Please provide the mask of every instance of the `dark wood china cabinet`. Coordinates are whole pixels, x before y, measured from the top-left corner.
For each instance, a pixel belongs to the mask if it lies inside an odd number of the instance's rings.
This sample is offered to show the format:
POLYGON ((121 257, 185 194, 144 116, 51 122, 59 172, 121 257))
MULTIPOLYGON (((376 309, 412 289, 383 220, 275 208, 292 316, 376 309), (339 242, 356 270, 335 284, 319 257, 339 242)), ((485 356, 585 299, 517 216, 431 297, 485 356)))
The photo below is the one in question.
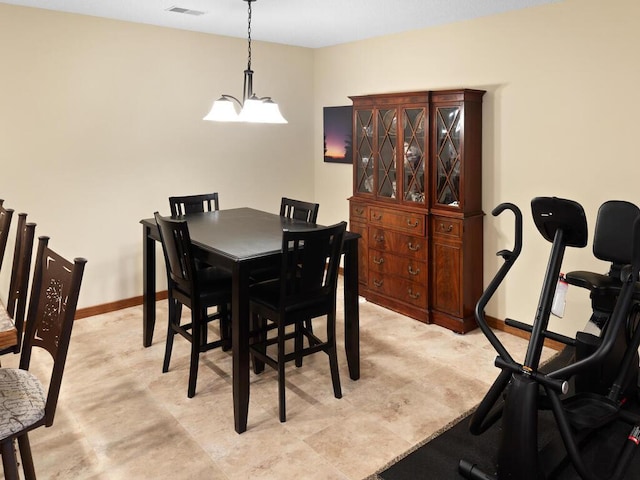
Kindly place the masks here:
POLYGON ((369 300, 427 323, 435 323, 463 334, 475 327, 474 306, 482 291, 483 213, 481 207, 481 150, 482 98, 484 91, 461 89, 372 95, 352 97, 354 130, 353 195, 350 199, 350 230, 361 234, 360 255, 360 294, 369 300))

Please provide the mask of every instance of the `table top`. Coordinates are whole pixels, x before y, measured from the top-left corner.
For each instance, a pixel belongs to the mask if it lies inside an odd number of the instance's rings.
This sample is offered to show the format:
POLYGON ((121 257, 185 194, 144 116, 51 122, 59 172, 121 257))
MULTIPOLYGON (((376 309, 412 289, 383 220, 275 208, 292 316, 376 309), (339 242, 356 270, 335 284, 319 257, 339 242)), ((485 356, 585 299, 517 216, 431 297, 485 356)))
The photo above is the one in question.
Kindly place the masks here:
MULTIPOLYGON (((307 222, 288 218, 275 214, 249 208, 232 209, 184 215, 178 218, 187 220, 192 243, 204 250, 208 250, 235 262, 240 262, 260 257, 280 254, 282 246, 282 229, 297 230, 304 230, 318 227, 307 222)), ((155 218, 141 220, 142 224, 149 227, 156 227, 155 218)))

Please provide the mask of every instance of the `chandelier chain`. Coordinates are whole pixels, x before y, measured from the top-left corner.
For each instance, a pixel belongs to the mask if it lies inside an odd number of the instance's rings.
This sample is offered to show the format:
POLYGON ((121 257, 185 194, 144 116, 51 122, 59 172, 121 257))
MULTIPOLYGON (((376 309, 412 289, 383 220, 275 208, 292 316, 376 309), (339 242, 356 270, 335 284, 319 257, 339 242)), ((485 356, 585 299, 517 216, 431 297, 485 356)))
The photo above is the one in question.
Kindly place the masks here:
POLYGON ((251 27, 252 9, 251 4, 253 0, 247 0, 248 6, 248 70, 251 70, 251 27))

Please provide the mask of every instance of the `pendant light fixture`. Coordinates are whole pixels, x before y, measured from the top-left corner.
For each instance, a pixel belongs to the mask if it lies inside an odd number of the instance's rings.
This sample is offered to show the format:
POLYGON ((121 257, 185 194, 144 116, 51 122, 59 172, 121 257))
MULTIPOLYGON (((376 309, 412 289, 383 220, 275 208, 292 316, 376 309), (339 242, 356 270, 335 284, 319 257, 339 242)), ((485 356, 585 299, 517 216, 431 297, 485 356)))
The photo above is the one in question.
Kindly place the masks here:
POLYGON ((242 0, 248 3, 248 61, 247 68, 244 72, 244 76, 243 95, 242 102, 235 97, 230 95, 224 94, 214 102, 210 112, 203 119, 213 121, 230 122, 275 123, 288 123, 281 113, 277 104, 269 97, 259 97, 253 92, 252 77, 254 72, 251 68, 251 28, 252 10, 251 3, 257 0, 242 0), (236 103, 240 108, 239 115, 236 110, 236 103))

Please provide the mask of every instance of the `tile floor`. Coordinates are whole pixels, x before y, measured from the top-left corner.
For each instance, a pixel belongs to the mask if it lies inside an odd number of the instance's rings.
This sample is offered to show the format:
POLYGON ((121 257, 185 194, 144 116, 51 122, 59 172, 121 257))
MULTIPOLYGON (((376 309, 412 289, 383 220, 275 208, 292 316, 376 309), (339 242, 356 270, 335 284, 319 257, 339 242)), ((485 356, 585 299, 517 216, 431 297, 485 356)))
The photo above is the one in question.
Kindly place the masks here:
MULTIPOLYGON (((287 423, 278 422, 276 375, 269 367, 259 376, 252 373, 248 430, 239 436, 233 429, 230 354, 215 349, 201 356, 196 397, 187 399, 188 343, 177 336, 169 373, 161 374, 165 334, 166 302, 158 302, 158 322, 152 347, 142 348, 141 306, 76 321, 55 422, 51 428, 41 428, 30 434, 36 470, 40 479, 128 479, 249 479, 362 480, 476 404, 497 375, 492 348, 478 330, 462 336, 439 327, 421 323, 362 300, 361 305, 361 378, 355 382, 349 378, 342 342, 339 346, 343 399, 333 398, 327 357, 321 354, 306 358, 303 368, 287 367, 287 423)), ((523 340, 500 332, 500 336, 516 359, 521 359, 526 344, 523 340)), ((16 355, 2 357, 3 366, 14 366, 18 360, 16 355)), ((45 360, 36 356, 38 366, 45 360)), ((320 332, 321 322, 313 325, 320 332)))

